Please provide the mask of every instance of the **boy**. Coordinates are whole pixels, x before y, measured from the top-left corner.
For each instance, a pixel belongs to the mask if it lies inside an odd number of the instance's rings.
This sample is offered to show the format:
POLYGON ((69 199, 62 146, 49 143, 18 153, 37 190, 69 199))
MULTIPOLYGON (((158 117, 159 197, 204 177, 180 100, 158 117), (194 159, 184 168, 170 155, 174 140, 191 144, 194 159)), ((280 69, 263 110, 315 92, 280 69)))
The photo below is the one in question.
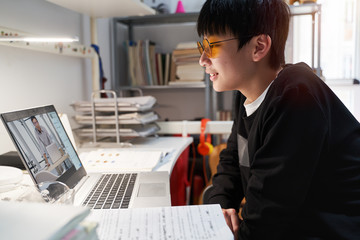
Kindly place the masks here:
POLYGON ((204 203, 219 203, 223 209, 225 219, 237 239, 360 239, 360 124, 322 80, 318 78, 306 64, 285 65, 284 50, 289 28, 289 7, 281 0, 207 0, 202 7, 197 24, 197 30, 203 41, 197 44, 202 55, 198 63, 205 68, 216 91, 236 90, 234 123, 226 148, 221 154, 217 172, 213 179, 213 185, 204 197, 204 203), (241 213, 242 221, 238 216, 240 202, 245 197, 246 202, 241 213))

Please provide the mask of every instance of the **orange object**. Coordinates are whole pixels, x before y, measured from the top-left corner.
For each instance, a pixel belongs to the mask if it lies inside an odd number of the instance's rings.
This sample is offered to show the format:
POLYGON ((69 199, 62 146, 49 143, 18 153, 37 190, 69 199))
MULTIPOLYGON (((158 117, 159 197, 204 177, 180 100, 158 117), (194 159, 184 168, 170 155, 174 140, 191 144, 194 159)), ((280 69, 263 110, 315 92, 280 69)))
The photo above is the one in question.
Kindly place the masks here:
POLYGON ((211 135, 209 134, 207 134, 206 139, 205 141, 205 131, 207 122, 211 120, 209 119, 203 119, 202 118, 201 123, 200 142, 197 147, 197 150, 200 155, 205 156, 210 154, 213 150, 213 146, 211 143, 211 135))

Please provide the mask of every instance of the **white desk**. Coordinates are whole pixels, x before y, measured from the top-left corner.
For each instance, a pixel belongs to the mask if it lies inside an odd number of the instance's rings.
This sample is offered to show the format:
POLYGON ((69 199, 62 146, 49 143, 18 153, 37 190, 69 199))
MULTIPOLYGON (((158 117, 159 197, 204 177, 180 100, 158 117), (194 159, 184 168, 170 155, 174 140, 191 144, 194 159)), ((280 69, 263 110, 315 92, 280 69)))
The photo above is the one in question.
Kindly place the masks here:
MULTIPOLYGON (((170 177, 173 168, 177 160, 180 155, 192 142, 194 138, 188 137, 153 137, 151 138, 140 138, 132 140, 132 148, 141 149, 173 149, 172 153, 169 158, 167 162, 155 168, 155 171, 168 171, 170 177)), ((30 186, 33 186, 33 183, 28 173, 24 174, 22 182, 18 185, 22 185, 21 186, 11 191, 0 193, 0 200, 10 200, 18 199, 24 192, 28 190, 30 186)), ((103 148, 105 147, 114 148, 119 145, 113 144, 109 144, 99 143, 95 145, 94 144, 82 145, 78 152, 86 151, 90 151, 95 149, 99 147, 103 148)))
MULTIPOLYGON (((162 150, 166 151, 172 149, 171 154, 168 158, 166 162, 155 167, 154 171, 168 171, 170 176, 177 159, 180 155, 193 141, 193 137, 150 137, 148 138, 136 138, 131 141, 132 146, 130 148, 136 149, 151 150, 151 149, 156 150, 162 150)), ((117 148, 120 146, 115 143, 98 143, 94 144, 90 143, 81 145, 78 151, 80 153, 84 152, 91 151, 101 148, 117 148)))
POLYGON ((156 138, 138 138, 135 142, 134 140, 135 147, 144 148, 150 148, 159 149, 163 148, 165 149, 170 148, 174 149, 171 156, 170 157, 169 161, 162 165, 157 167, 155 171, 168 171, 170 175, 172 173, 171 172, 178 158, 185 149, 193 142, 193 138, 191 137, 160 137, 156 138))

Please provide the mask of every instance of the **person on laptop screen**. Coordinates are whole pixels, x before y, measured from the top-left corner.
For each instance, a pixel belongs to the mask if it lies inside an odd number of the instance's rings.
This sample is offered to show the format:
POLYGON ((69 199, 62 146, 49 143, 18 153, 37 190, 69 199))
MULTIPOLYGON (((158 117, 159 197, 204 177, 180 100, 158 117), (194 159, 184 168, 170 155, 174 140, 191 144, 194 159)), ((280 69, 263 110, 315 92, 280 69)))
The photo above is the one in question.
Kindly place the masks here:
POLYGON ((24 117, 11 122, 9 126, 13 131, 13 134, 24 156, 26 156, 25 160, 27 165, 35 178, 38 182, 61 179, 61 176, 69 170, 73 168, 73 163, 65 147, 61 147, 63 144, 61 138, 55 130, 56 124, 55 120, 51 120, 51 115, 45 114, 39 114, 35 116, 24 117))
POLYGON ((204 203, 218 203, 222 206, 225 219, 237 239, 360 239, 360 124, 331 90, 305 63, 291 64, 285 65, 284 50, 289 28, 290 9, 283 0, 206 0, 200 12, 197 23, 197 32, 204 39, 197 44, 201 55, 199 62, 210 76, 213 87, 218 92, 236 90, 233 128, 225 149, 221 152, 217 173, 213 178, 213 185, 204 195, 204 203), (238 213, 243 197, 245 201, 239 218, 238 213))
MULTIPOLYGON (((45 127, 44 127, 40 125, 38 120, 35 116, 31 116, 30 118, 35 128, 35 129, 34 133, 37 139, 42 152, 42 154, 45 160, 47 167, 50 167, 50 162, 53 163, 52 160, 49 159, 46 153, 46 147, 51 145, 53 143, 49 134, 45 127)), ((60 176, 63 171, 63 169, 60 164, 59 166, 56 167, 56 170, 60 176)))

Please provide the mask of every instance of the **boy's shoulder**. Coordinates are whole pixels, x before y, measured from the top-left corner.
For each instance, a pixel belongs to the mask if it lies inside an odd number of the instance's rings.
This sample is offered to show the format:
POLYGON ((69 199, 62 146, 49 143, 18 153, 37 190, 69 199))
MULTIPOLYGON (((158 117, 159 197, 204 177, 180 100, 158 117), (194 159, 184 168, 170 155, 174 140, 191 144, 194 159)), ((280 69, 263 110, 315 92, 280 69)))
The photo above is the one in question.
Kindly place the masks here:
POLYGON ((277 80, 278 83, 289 85, 305 84, 305 85, 309 84, 311 85, 315 83, 315 82, 319 83, 323 81, 313 72, 313 71, 308 65, 302 62, 295 64, 286 64, 283 68, 278 75, 277 80))
POLYGON ((283 95, 285 92, 292 91, 295 89, 300 90, 301 88, 301 92, 308 92, 312 94, 312 95, 316 95, 320 93, 329 92, 327 85, 323 81, 323 80, 318 77, 307 64, 301 62, 296 64, 289 64, 285 65, 278 75, 278 76, 273 82, 271 91, 276 95, 283 95))
POLYGON ((282 70, 279 74, 285 74, 300 73, 304 73, 302 74, 309 73, 313 73, 315 75, 311 68, 307 64, 303 62, 298 62, 300 63, 292 64, 288 64, 284 65, 283 69, 282 70))

